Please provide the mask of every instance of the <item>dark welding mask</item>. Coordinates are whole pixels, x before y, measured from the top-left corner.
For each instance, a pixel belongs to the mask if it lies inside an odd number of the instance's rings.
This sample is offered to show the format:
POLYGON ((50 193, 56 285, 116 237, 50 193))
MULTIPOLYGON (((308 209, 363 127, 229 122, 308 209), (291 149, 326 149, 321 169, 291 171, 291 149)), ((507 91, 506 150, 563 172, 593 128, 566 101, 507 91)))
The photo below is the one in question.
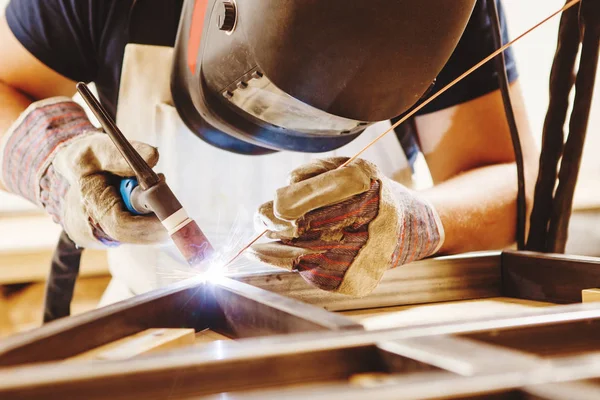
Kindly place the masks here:
POLYGON ((241 154, 264 154, 282 150, 305 152, 323 152, 336 149, 352 141, 370 124, 398 116, 406 112, 426 93, 454 50, 467 24, 476 0, 185 0, 175 46, 175 58, 172 75, 172 96, 179 115, 192 132, 214 146, 241 154))

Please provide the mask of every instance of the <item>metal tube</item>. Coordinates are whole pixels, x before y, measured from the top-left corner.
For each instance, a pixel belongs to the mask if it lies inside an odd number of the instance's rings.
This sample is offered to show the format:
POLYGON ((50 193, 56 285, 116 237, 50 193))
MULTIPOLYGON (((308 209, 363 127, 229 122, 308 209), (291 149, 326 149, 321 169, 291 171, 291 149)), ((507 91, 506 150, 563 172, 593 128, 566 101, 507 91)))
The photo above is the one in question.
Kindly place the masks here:
POLYGON ((534 204, 530 219, 530 230, 526 249, 534 251, 546 251, 546 244, 548 224, 550 219, 557 174, 558 162, 563 151, 564 133, 563 129, 566 119, 569 102, 568 97, 574 83, 573 72, 580 42, 578 24, 578 8, 572 8, 564 12, 561 18, 557 48, 550 76, 550 100, 543 128, 542 151, 540 156, 538 176, 535 189, 534 204))
POLYGON ((140 185, 144 190, 159 182, 159 178, 157 175, 133 147, 116 125, 108 113, 91 92, 85 83, 80 82, 76 85, 78 91, 86 103, 97 118, 119 151, 133 170, 140 185))
MULTIPOLYGON (((549 228, 547 243, 548 251, 561 253, 565 251, 574 193, 580 167, 583 148, 585 141, 597 70, 599 53, 599 45, 600 33, 598 28, 600 20, 586 21, 583 13, 585 23, 582 53, 576 81, 576 92, 573 109, 570 120, 569 131, 569 136, 565 145, 559 175, 559 182, 556 192, 549 228)), ((586 10, 584 5, 581 10, 586 10)))

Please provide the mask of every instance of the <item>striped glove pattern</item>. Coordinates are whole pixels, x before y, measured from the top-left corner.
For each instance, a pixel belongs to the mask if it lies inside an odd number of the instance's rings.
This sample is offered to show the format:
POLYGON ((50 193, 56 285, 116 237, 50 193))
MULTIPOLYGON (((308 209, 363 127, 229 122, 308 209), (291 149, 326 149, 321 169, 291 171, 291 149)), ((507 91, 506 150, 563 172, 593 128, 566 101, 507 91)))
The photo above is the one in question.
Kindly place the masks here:
POLYGON ((352 162, 349 166, 337 169, 348 159, 344 158, 332 158, 313 162, 292 172, 289 186, 278 190, 274 200, 261 206, 256 216, 257 229, 268 229, 268 237, 278 241, 254 245, 250 251, 251 257, 269 264, 296 271, 309 283, 321 289, 356 296, 364 296, 374 290, 386 270, 435 254, 443 243, 444 235, 442 224, 433 206, 413 192, 382 175, 374 164, 360 159, 352 162))
MULTIPOLYGON (((117 189, 121 177, 128 177, 134 174, 107 135, 99 131, 91 124, 82 108, 68 97, 57 97, 33 103, 24 111, 3 137, 0 146, 0 179, 8 190, 23 197, 47 211, 77 245, 84 247, 96 247, 115 246, 121 243, 155 243, 167 239, 166 232, 155 216, 133 216, 126 211, 117 189)), ((134 147, 152 167, 158 162, 158 154, 156 149, 146 144, 134 142, 134 147)))

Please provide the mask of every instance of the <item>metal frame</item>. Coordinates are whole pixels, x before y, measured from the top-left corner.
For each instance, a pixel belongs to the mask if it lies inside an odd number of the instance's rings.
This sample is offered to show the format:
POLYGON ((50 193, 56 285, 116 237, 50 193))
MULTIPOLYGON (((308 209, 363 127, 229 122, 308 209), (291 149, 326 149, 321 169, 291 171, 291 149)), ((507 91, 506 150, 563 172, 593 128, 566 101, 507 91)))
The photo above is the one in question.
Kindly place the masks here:
POLYGON ((119 303, 76 316, 53 321, 35 330, 10 337, 0 343, 0 367, 36 362, 60 360, 150 328, 193 328, 197 331, 210 328, 234 338, 241 338, 303 332, 348 329, 362 329, 362 326, 342 316, 237 281, 224 278, 217 284, 211 284, 195 279, 187 280, 163 289, 156 290, 119 303))
MULTIPOLYGON (((498 392, 509 392, 530 386, 539 392, 544 390, 535 385, 587 380, 600 377, 600 304, 593 303, 552 307, 493 319, 465 320, 447 324, 417 326, 412 328, 369 332, 353 330, 278 336, 223 343, 196 349, 191 348, 146 358, 115 362, 51 363, 0 370, 0 395, 3 399, 18 398, 77 398, 84 390, 86 399, 147 397, 180 399, 230 392, 229 398, 305 398, 310 394, 311 399, 353 398, 461 398, 498 392), (363 373, 386 373, 383 377, 361 385, 349 382, 348 378, 363 373), (558 337, 568 348, 552 347, 554 353, 540 352, 540 344, 555 342, 558 337), (515 331, 519 332, 520 342, 511 341, 515 331), (564 333, 569 332, 568 342, 564 333)), ((579 389, 600 395, 600 387, 589 381, 579 385, 579 389)))
MULTIPOLYGON (((297 274, 280 273, 240 276, 209 284, 193 279, 76 317, 55 321, 40 329, 0 342, 0 365, 13 368, 0 368, 0 398, 57 398, 124 398, 211 398, 227 391, 230 399, 330 399, 467 398, 600 399, 600 303, 548 307, 492 319, 477 319, 367 332, 351 319, 323 310, 346 310, 502 296, 559 303, 579 302, 583 288, 600 287, 600 259, 510 251, 496 254, 450 257, 418 262, 388 272, 374 294, 358 300, 310 288, 297 274), (144 358, 110 362, 81 362, 63 363, 59 360, 153 327, 189 327, 200 330, 208 327, 241 341, 214 343, 201 348, 187 348, 144 358), (48 363, 22 366, 27 363, 43 361, 48 363), (379 374, 358 379, 355 375, 379 374)), ((528 249, 563 251, 571 205, 588 118, 600 39, 600 3, 589 0, 563 14, 557 52, 551 82, 552 99, 544 134, 545 150, 542 154, 528 249), (583 43, 582 60, 576 84, 577 88, 569 138, 563 148, 563 124, 551 124, 556 117, 564 123, 578 43, 583 43), (553 198, 558 158, 563 152, 558 189, 553 198)))
MULTIPOLYGON (((600 285, 600 259, 518 252, 506 252, 445 257, 420 261, 388 272, 375 293, 364 298, 351 298, 320 291, 308 285, 296 273, 282 272, 235 276, 216 283, 207 283, 192 279, 78 316, 55 321, 35 330, 0 342, 0 366, 12 366, 0 371, 0 398, 34 398, 44 392, 45 398, 76 398, 84 389, 88 398, 141 396, 181 398, 230 391, 271 388, 277 392, 261 391, 257 396, 263 398, 290 390, 290 398, 297 396, 336 395, 347 397, 402 398, 436 398, 430 380, 444 385, 444 396, 461 396, 470 391, 496 390, 509 391, 530 385, 600 377, 600 343, 600 304, 577 305, 543 308, 491 320, 474 320, 368 332, 350 319, 323 309, 344 310, 503 296, 541 300, 578 301, 582 289, 600 285), (191 327, 198 331, 208 327, 233 338, 258 338, 215 344, 138 359, 115 362, 65 364, 59 360, 152 327, 191 327), (387 373, 385 379, 366 388, 347 383, 347 377, 362 373, 387 373), (548 351, 551 357, 570 357, 548 364, 548 351), (48 364, 20 365, 41 361, 56 361, 48 364), (289 385, 299 383, 308 386, 290 389, 289 385)), ((591 383, 577 383, 578 390, 597 392, 591 383)))

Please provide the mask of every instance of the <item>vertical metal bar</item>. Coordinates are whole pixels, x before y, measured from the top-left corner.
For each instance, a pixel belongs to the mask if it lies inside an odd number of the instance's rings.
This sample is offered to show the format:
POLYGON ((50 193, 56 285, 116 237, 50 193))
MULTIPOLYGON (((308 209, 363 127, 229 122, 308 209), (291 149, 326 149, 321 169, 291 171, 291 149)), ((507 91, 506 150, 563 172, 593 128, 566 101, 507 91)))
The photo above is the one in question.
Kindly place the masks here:
POLYGON ((570 120, 568 139, 564 147, 564 152, 559 174, 559 182, 555 196, 550 223, 547 243, 548 251, 561 253, 565 251, 574 193, 580 167, 583 148, 585 141, 597 70, 600 41, 600 7, 596 0, 582 2, 582 15, 584 31, 582 52, 576 82, 576 92, 573 109, 570 120))
POLYGON ((564 134, 563 129, 566 119, 569 102, 568 98, 574 82, 573 73, 580 42, 578 22, 578 6, 563 12, 561 19, 557 46, 550 77, 550 101, 544 124, 538 176, 535 189, 534 204, 530 219, 530 231, 526 249, 536 251, 545 251, 548 225, 551 213, 558 165, 563 149, 564 134))

